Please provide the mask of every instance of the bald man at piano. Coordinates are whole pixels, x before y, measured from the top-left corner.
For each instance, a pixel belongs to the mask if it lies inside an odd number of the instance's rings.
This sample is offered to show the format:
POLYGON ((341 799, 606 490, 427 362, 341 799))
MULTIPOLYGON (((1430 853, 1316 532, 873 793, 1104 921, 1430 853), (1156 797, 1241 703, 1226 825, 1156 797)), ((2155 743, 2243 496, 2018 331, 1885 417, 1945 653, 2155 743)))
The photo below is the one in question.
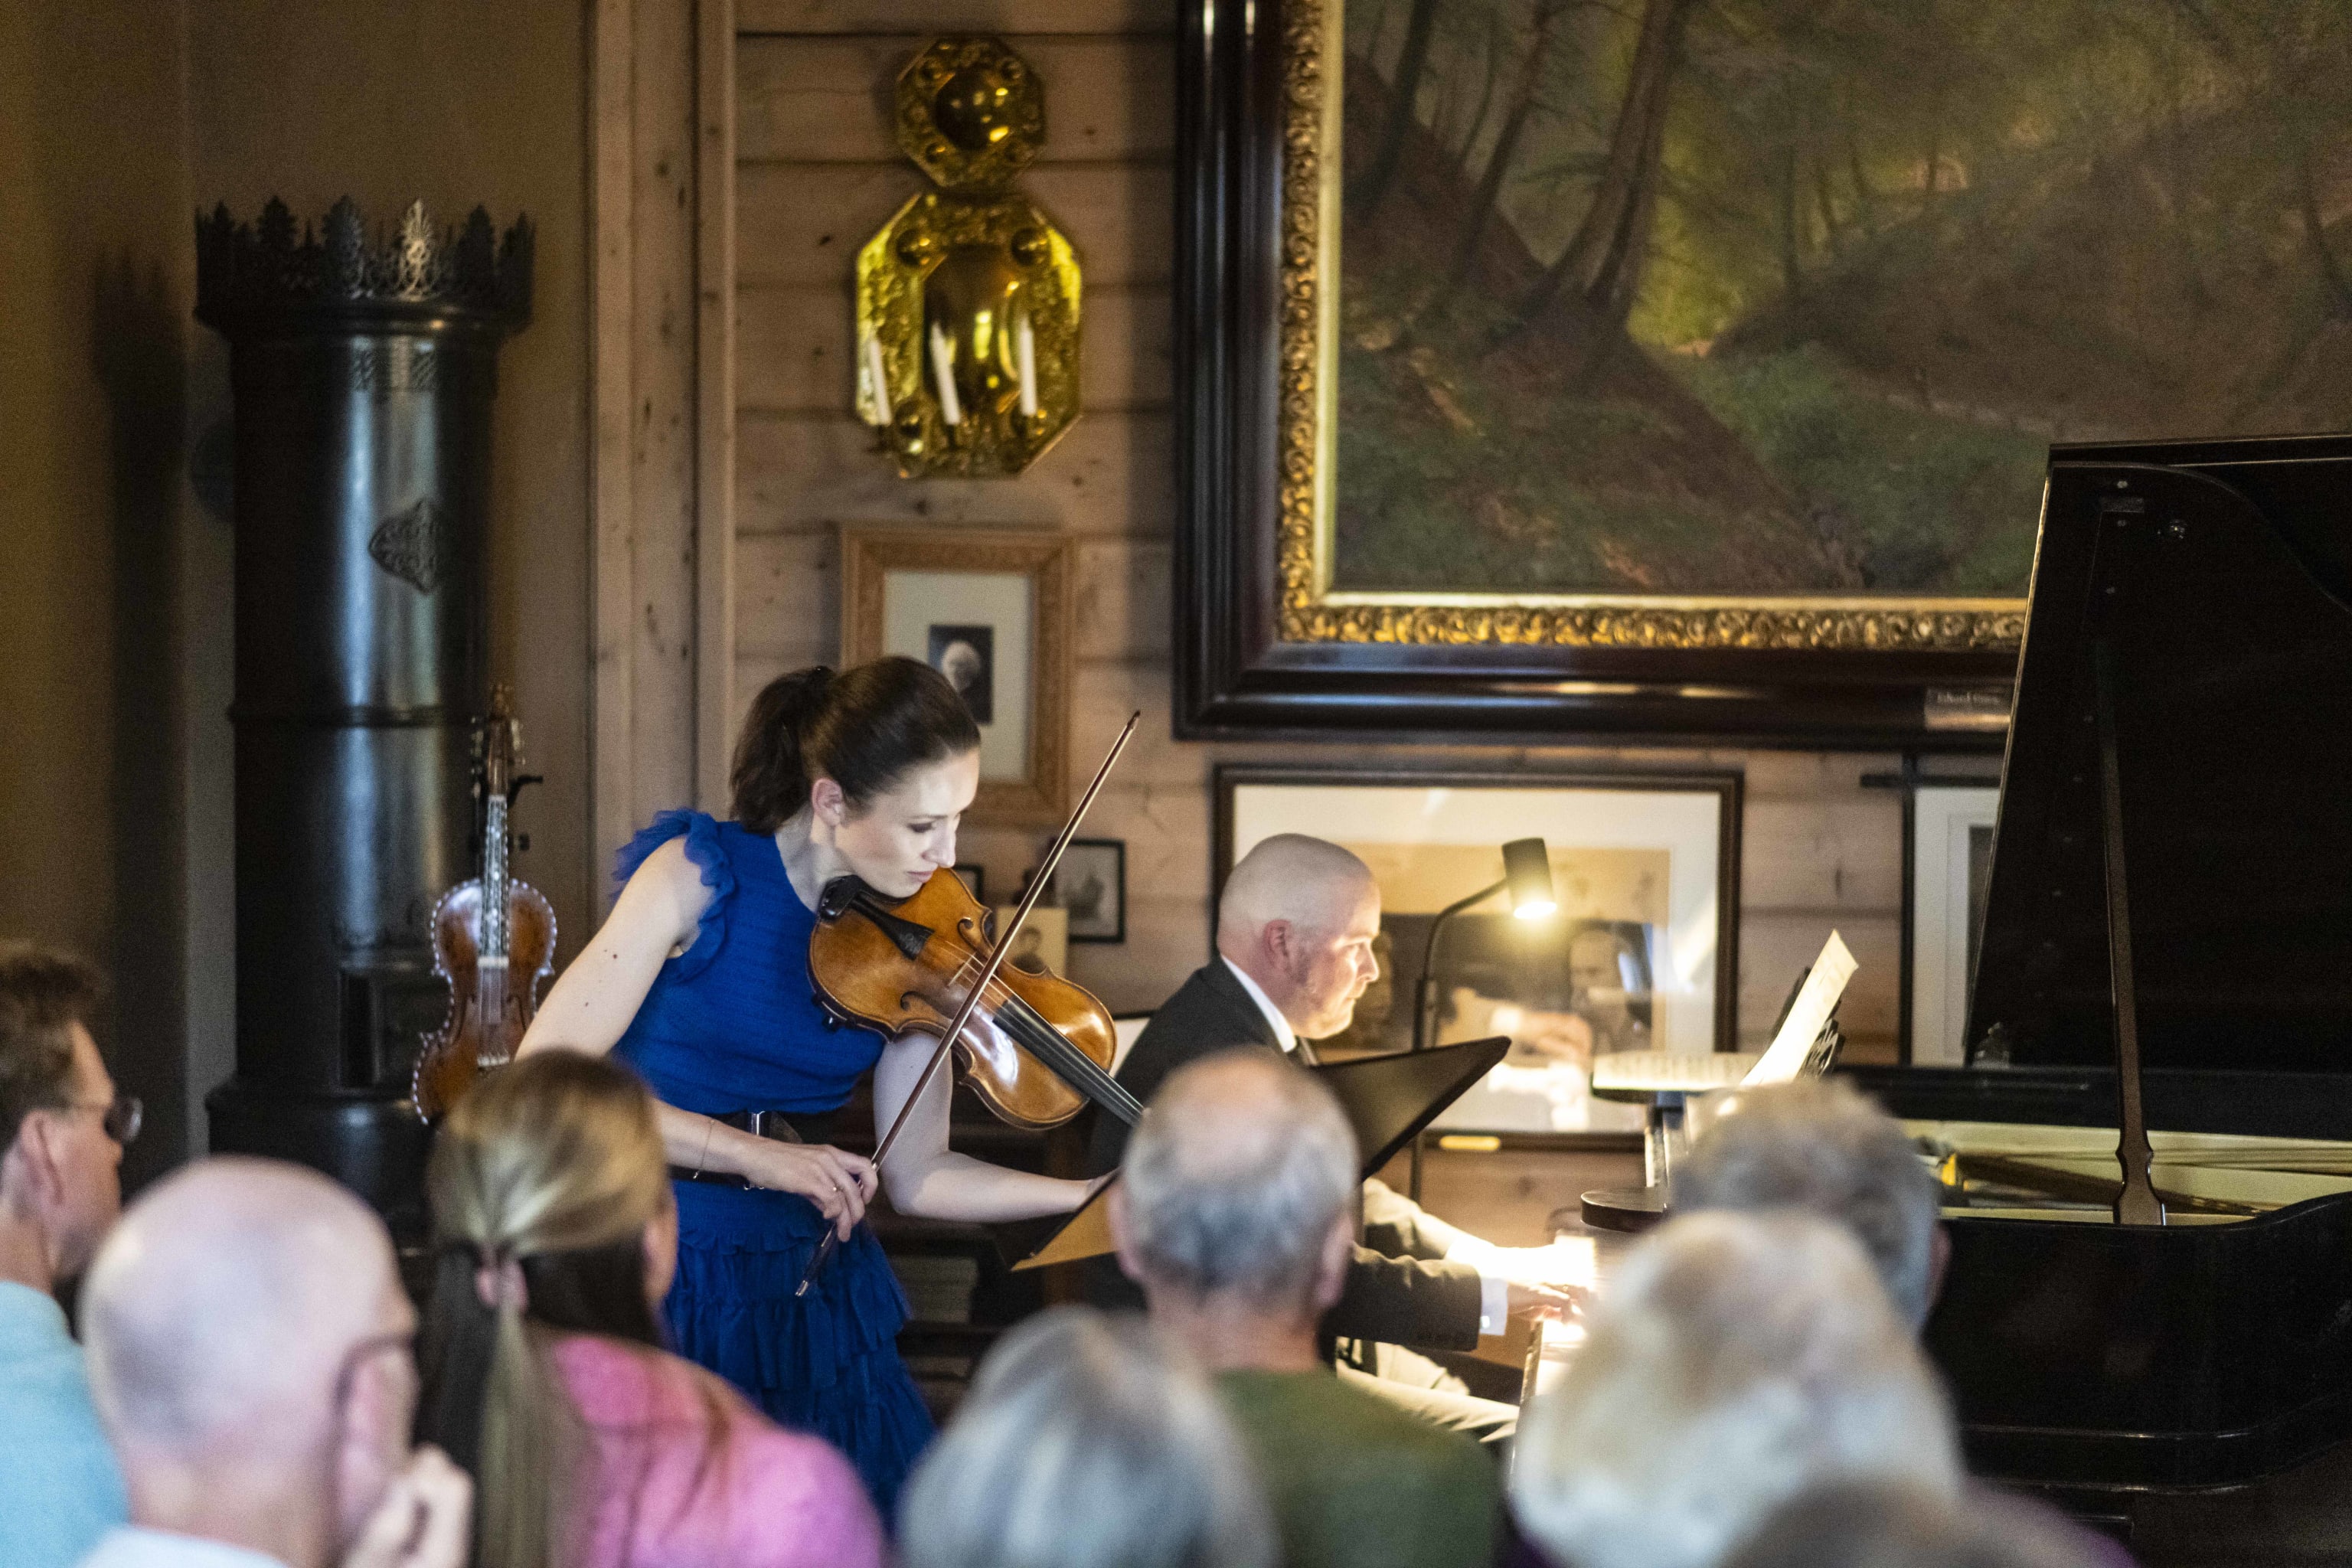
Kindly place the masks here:
MULTIPOLYGON (((1372 946, 1381 924, 1381 891, 1368 866, 1342 847, 1306 836, 1281 834, 1260 842, 1233 868, 1219 901, 1215 958, 1195 973, 1154 1015, 1117 1071, 1118 1079, 1144 1101, 1178 1067, 1222 1049, 1251 1046, 1275 1049, 1313 1066, 1313 1042, 1347 1030, 1358 1001, 1380 973, 1372 946)), ((1325 1335, 1336 1341, 1339 1373, 1442 1426, 1499 1443, 1516 1430, 1517 1406, 1477 1397, 1418 1350, 1469 1352, 1485 1334, 1500 1333, 1510 1312, 1553 1316, 1573 1310, 1576 1299, 1550 1249, 1498 1247, 1446 1223, 1376 1179, 1364 1183, 1363 1235, 1350 1263, 1344 1293, 1325 1321, 1325 1335)), ((1140 1308, 1140 1295, 1107 1257, 1088 1265, 1088 1294, 1100 1306, 1140 1308)), ((1129 1128, 1106 1117, 1097 1121, 1087 1167, 1094 1175, 1116 1168, 1125 1152, 1129 1128)))

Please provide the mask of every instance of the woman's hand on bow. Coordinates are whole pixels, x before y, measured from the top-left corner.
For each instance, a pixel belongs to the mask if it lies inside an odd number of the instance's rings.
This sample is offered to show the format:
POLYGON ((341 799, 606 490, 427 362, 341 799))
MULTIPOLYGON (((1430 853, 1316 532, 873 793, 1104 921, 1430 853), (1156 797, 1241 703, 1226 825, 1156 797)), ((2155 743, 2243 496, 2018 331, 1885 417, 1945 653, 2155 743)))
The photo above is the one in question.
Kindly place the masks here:
POLYGON ((788 1143, 761 1138, 759 1147, 740 1157, 743 1175, 756 1187, 793 1193, 807 1198, 833 1223, 839 1237, 845 1242, 863 1217, 878 1184, 876 1167, 869 1159, 827 1145, 788 1143))

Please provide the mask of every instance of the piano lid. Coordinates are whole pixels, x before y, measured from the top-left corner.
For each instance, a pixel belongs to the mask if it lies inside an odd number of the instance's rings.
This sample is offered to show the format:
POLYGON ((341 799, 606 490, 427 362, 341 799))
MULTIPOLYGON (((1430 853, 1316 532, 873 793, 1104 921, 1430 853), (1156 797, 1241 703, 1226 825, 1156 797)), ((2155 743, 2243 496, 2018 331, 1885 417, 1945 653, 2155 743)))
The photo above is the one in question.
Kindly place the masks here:
POLYGON ((2110 642, 2139 1032, 2152 1126, 2231 1131, 2277 1131, 2352 1091, 2352 436, 2053 448, 1968 1036, 1980 1059, 2001 1049, 2017 1068, 2111 1068, 2115 1062, 2092 658, 2098 638, 2110 642), (2267 1081, 2260 1094, 2204 1093, 2210 1074, 2347 1075, 2267 1081))

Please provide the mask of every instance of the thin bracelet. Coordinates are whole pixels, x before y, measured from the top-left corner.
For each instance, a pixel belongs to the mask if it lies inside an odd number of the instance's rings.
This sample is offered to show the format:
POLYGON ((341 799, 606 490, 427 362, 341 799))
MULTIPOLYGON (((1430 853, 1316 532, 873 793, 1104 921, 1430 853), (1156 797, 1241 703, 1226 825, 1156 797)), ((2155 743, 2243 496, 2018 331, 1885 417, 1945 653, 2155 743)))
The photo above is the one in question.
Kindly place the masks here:
POLYGON ((704 1173, 710 1140, 715 1131, 716 1122, 715 1119, 706 1118, 705 1136, 698 1155, 695 1171, 698 1175, 704 1173))

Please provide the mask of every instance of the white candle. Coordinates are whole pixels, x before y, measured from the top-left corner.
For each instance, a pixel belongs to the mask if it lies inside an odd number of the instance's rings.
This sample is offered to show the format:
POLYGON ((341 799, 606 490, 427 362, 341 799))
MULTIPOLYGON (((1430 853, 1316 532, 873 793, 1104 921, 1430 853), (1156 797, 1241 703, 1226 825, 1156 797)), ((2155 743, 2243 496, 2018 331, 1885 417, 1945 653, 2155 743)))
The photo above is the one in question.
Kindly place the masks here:
POLYGON ((879 427, 887 426, 893 420, 893 411, 888 389, 886 360, 877 335, 868 333, 864 336, 864 366, 869 390, 869 408, 871 423, 879 427))
POLYGON ((1019 406, 1024 416, 1034 417, 1039 410, 1034 338, 1030 317, 1025 311, 1017 319, 1016 351, 1019 384, 1019 406))
POLYGON ((930 328, 929 344, 941 413, 945 423, 952 427, 961 425, 961 408, 953 380, 951 353, 947 338, 935 322, 930 328))

